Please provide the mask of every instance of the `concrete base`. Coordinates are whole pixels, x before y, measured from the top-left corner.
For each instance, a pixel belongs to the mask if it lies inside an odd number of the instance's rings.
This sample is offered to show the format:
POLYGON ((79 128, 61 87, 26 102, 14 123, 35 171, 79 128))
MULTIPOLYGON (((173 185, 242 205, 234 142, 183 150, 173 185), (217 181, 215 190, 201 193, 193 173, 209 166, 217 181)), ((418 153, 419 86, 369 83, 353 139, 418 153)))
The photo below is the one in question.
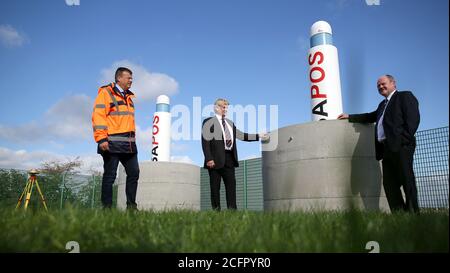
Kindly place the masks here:
MULTIPOLYGON (((195 165, 185 163, 165 162, 159 162, 147 161, 139 164, 140 170, 140 175, 137 192, 136 202, 140 210, 164 210, 179 209, 200 210, 200 167, 195 165)), ((121 209, 126 209, 126 203, 125 186, 126 176, 124 168, 121 164, 119 170, 119 174, 116 182, 118 182, 117 207, 121 209)))
POLYGON ((353 207, 364 209, 390 211, 382 185, 382 177, 380 163, 375 160, 374 141, 374 125, 350 123, 346 120, 327 120, 289 126, 270 133, 271 139, 269 145, 275 147, 273 141, 277 145, 275 150, 262 152, 263 175, 264 210, 341 210, 353 207))

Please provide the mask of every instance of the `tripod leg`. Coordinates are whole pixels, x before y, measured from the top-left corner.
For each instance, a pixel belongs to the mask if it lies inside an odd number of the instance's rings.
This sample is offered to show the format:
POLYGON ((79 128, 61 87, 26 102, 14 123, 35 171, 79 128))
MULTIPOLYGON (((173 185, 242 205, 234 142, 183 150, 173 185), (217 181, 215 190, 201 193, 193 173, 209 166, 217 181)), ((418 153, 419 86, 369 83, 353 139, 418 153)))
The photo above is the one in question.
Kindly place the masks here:
POLYGON ((25 207, 24 205, 25 210, 27 209, 31 196, 35 180, 33 177, 30 177, 30 185, 26 194, 25 207))
POLYGON ((48 211, 45 199, 40 188, 37 180, 35 181, 36 185, 36 186, 41 198, 41 200, 46 211, 48 211))
POLYGON ((23 198, 25 194, 28 190, 29 184, 29 180, 27 180, 26 187, 25 185, 24 189, 21 194, 18 200, 18 202, 16 206, 16 209, 19 208, 22 202, 23 198))

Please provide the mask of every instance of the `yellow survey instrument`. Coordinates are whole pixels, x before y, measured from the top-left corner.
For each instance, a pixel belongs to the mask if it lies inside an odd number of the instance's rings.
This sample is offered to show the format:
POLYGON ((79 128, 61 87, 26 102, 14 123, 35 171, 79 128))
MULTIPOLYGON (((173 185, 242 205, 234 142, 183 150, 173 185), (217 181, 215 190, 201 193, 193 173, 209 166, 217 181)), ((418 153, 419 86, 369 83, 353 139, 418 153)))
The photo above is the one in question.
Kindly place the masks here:
POLYGON ((41 200, 46 211, 48 210, 47 207, 45 199, 39 186, 39 184, 37 178, 37 174, 39 174, 39 170, 33 169, 28 172, 29 176, 25 187, 22 193, 19 198, 16 208, 17 209, 19 208, 22 202, 24 197, 25 197, 24 209, 26 210, 28 206, 30 200, 34 185, 36 185, 36 187, 40 196, 41 200))

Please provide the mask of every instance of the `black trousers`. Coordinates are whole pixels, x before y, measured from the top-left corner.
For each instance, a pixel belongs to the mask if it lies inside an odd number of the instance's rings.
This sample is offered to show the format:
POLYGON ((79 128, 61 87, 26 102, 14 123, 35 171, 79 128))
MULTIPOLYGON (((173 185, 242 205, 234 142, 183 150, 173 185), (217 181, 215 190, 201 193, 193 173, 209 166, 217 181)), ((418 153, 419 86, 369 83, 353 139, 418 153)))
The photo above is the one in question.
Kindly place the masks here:
POLYGON ((415 176, 413 170, 413 157, 415 149, 415 145, 404 146, 397 152, 391 152, 385 144, 382 164, 383 172, 383 184, 385 192, 390 208, 392 212, 402 210, 412 212, 419 212, 417 188, 416 185, 415 176), (401 191, 402 186, 406 200, 404 200, 401 191))
POLYGON ((136 207, 136 197, 137 187, 139 176, 139 168, 137 156, 137 153, 113 153, 105 152, 101 154, 103 158, 104 164, 104 172, 102 180, 101 196, 101 200, 104 207, 112 207, 113 184, 115 180, 117 172, 118 165, 120 161, 125 169, 127 175, 126 180, 126 187, 125 189, 127 202, 126 200, 127 207, 136 207))
POLYGON ((225 152, 225 167, 218 169, 208 169, 210 180, 211 204, 213 209, 220 211, 221 208, 220 203, 220 189, 221 179, 223 179, 225 187, 226 195, 227 208, 233 210, 237 210, 236 199, 236 181, 235 176, 234 157, 232 152, 225 152))

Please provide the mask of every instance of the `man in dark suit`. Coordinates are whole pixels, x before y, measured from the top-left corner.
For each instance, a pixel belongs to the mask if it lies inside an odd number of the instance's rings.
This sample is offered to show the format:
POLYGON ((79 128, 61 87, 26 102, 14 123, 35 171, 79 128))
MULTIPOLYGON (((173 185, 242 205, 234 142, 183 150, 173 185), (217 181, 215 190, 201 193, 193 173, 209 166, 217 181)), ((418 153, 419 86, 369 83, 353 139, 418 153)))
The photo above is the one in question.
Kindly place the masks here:
POLYGON ((413 157, 416 145, 415 134, 419 125, 420 117, 417 98, 409 91, 397 91, 395 78, 390 75, 384 75, 377 80, 377 88, 380 94, 385 98, 374 112, 361 114, 348 115, 344 113, 339 116, 338 119, 349 119, 350 122, 369 123, 376 123, 375 128, 375 148, 377 160, 382 160, 383 178, 383 183, 386 195, 391 211, 405 210, 411 212, 419 212, 417 192, 416 184, 413 169, 413 157), (406 199, 404 201, 400 187, 402 186, 406 199))
POLYGON ((203 167, 208 169, 210 179, 211 201, 212 208, 220 212, 220 183, 222 178, 225 185, 227 205, 227 209, 237 210, 236 199, 236 190, 235 167, 239 167, 236 143, 236 138, 243 141, 249 141, 268 140, 268 134, 252 134, 244 133, 237 129, 233 122, 225 117, 227 113, 229 102, 225 99, 217 99, 214 106, 215 116, 208 118, 203 121, 202 132, 202 148, 205 159, 203 167))

